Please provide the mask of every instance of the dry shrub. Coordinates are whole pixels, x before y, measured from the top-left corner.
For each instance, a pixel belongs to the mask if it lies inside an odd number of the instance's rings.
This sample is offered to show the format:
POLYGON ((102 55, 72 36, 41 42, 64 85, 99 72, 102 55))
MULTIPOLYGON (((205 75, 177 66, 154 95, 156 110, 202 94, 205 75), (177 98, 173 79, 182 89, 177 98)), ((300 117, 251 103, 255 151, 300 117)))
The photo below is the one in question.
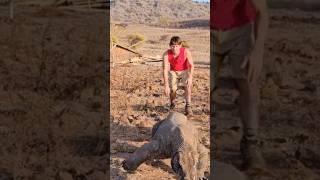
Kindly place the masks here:
POLYGON ((111 46, 109 47, 113 47, 113 45, 118 43, 118 41, 119 41, 117 36, 114 34, 109 35, 112 37, 110 39, 111 43, 110 41, 111 46))
POLYGON ((126 29, 127 25, 125 24, 111 24, 110 33, 110 44, 111 46, 109 47, 113 47, 113 45, 118 43, 119 42, 119 38, 118 38, 126 29))
POLYGON ((169 26, 170 24, 170 19, 167 17, 160 17, 159 20, 160 25, 164 28, 169 26))
POLYGON ((132 34, 128 35, 128 40, 130 47, 134 49, 136 48, 144 42, 146 41, 146 37, 145 36, 138 33, 134 34, 132 34))
POLYGON ((189 48, 190 48, 190 46, 187 41, 182 41, 182 47, 189 48))

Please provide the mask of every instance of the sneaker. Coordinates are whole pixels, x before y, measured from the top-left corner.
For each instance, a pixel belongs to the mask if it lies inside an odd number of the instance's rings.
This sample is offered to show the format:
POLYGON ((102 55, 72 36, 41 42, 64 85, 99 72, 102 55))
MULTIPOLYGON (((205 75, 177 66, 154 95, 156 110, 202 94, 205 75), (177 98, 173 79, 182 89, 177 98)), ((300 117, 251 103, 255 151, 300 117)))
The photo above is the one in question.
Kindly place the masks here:
POLYGON ((191 106, 190 104, 187 104, 185 108, 185 115, 192 115, 192 111, 191 106))
POLYGON ((243 139, 241 141, 240 149, 243 162, 243 168, 244 170, 251 169, 263 169, 265 166, 265 162, 260 149, 258 140, 251 137, 249 138, 243 137, 243 139))

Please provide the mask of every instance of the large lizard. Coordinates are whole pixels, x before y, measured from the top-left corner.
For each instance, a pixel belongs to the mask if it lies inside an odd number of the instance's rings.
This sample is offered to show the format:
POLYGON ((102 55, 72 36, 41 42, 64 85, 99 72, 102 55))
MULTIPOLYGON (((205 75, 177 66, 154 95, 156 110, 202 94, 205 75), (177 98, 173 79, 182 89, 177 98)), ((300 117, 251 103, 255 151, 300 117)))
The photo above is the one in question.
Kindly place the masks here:
POLYGON ((150 142, 145 144, 141 147, 136 150, 132 155, 123 162, 124 169, 130 171, 134 171, 142 163, 146 160, 150 158, 171 158, 171 166, 174 172, 182 179, 198 180, 198 177, 204 177, 204 173, 208 166, 209 161, 208 158, 208 152, 198 140, 198 134, 196 129, 189 120, 189 123, 186 116, 180 113, 175 112, 171 112, 166 119, 159 122, 154 125, 152 129, 152 136, 150 142))
MULTIPOLYGON (((188 121, 186 116, 180 113, 172 112, 167 117, 167 118, 155 124, 152 129, 152 136, 150 141, 139 148, 122 163, 124 169, 128 171, 133 171, 137 169, 139 165, 146 161, 147 159, 156 158, 171 158, 171 166, 174 172, 178 175, 180 180, 192 180, 207 179, 209 178, 209 174, 208 170, 209 166, 208 150, 200 143, 198 136, 198 131, 190 121, 188 121)), ((234 179, 223 178, 235 173, 232 172, 237 170, 230 166, 232 173, 228 172, 229 165, 223 163, 217 162, 215 170, 220 171, 225 171, 221 173, 217 173, 213 177, 219 180, 232 180, 234 179), (229 175, 224 176, 225 172, 229 175), (224 177, 221 179, 218 177, 224 177)), ((237 179, 242 180, 241 173, 236 172, 235 176, 231 176, 237 179)))

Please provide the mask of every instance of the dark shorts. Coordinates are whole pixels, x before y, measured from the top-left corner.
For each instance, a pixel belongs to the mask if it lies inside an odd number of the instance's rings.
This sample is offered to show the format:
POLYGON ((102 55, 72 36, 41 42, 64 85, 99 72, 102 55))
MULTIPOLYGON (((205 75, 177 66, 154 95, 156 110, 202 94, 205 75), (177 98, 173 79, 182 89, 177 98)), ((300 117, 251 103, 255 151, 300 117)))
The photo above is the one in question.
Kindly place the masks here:
POLYGON ((211 89, 215 89, 218 85, 219 69, 222 63, 226 59, 228 59, 227 63, 230 67, 232 76, 235 79, 246 79, 248 70, 247 68, 241 68, 241 65, 245 59, 245 58, 250 52, 252 48, 254 43, 253 32, 253 28, 252 24, 247 24, 245 26, 226 31, 221 31, 211 30, 211 50, 210 65, 210 69, 211 89))

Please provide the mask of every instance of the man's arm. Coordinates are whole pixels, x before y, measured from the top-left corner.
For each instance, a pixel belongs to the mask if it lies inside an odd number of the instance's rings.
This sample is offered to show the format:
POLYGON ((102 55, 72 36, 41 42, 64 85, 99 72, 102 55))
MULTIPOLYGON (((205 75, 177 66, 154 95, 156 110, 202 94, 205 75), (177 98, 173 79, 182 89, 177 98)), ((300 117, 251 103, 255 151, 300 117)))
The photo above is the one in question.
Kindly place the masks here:
POLYGON ((262 50, 263 51, 264 46, 264 42, 266 37, 268 26, 268 15, 266 1, 264 0, 252 0, 252 3, 257 13, 257 18, 255 24, 255 47, 253 48, 258 48, 262 50))
POLYGON ((190 67, 189 78, 192 78, 193 76, 194 69, 194 65, 191 53, 187 48, 186 51, 186 56, 188 60, 190 67))
POLYGON ((250 54, 246 59, 241 66, 241 68, 246 68, 244 67, 248 66, 248 79, 250 83, 257 83, 260 74, 262 70, 263 60, 264 40, 265 42, 268 25, 268 17, 266 1, 264 0, 251 0, 254 7, 257 13, 256 21, 254 23, 254 29, 255 41, 254 46, 250 54))
POLYGON ((168 97, 169 95, 169 80, 168 76, 169 66, 169 62, 167 53, 166 51, 163 55, 163 77, 164 79, 165 93, 168 97))

